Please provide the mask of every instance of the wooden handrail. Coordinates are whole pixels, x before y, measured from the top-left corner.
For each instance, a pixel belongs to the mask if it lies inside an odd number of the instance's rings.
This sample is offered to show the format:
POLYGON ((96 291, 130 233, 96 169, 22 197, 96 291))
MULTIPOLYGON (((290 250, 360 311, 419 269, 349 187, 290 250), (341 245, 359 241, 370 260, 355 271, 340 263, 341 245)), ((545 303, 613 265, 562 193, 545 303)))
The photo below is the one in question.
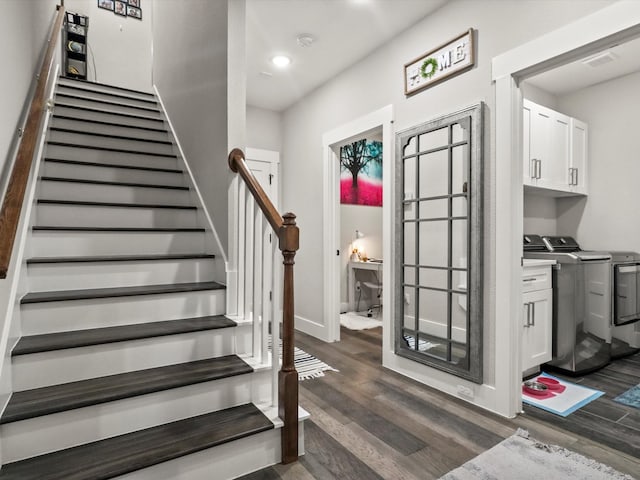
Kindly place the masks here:
POLYGON ((5 279, 8 271, 12 252, 31 167, 39 136, 39 129, 46 102, 45 96, 51 73, 51 68, 58 37, 64 16, 64 6, 57 6, 58 11, 53 24, 53 29, 50 35, 46 52, 39 73, 35 93, 29 109, 26 125, 18 147, 16 159, 12 170, 0 213, 0 279, 5 279))
MULTIPOLYGON (((283 255, 284 273, 283 284, 282 365, 278 375, 279 416, 283 422, 283 426, 281 438, 282 456, 282 463, 290 463, 297 460, 298 456, 298 374, 295 368, 294 355, 295 332, 294 327, 294 273, 293 269, 295 256, 299 246, 299 230, 295 220, 296 216, 291 212, 281 216, 247 166, 242 150, 235 148, 230 152, 228 160, 232 171, 238 173, 245 182, 249 190, 270 224, 278 236, 280 249, 283 255)), ((278 339, 273 339, 274 349, 278 339)))

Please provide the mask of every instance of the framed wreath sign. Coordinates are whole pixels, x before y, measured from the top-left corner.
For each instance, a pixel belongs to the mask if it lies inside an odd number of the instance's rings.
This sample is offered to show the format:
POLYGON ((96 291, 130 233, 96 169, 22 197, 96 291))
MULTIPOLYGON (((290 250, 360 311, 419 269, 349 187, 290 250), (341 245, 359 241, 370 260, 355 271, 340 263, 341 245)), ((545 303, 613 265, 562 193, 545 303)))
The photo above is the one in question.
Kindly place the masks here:
POLYGON ((405 95, 411 95, 421 90, 444 80, 471 67, 475 64, 474 47, 474 29, 469 30, 450 41, 430 51, 416 59, 404 65, 404 75, 405 95))

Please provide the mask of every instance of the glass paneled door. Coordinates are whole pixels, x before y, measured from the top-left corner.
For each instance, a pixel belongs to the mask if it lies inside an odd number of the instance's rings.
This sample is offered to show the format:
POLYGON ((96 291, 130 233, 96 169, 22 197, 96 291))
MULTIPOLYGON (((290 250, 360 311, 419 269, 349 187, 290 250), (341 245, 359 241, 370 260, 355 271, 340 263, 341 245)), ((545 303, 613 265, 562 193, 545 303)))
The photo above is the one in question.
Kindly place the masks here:
POLYGON ((482 143, 483 103, 462 111, 434 120, 397 134, 396 184, 396 284, 400 286, 396 298, 395 353, 477 382, 482 383, 482 143))

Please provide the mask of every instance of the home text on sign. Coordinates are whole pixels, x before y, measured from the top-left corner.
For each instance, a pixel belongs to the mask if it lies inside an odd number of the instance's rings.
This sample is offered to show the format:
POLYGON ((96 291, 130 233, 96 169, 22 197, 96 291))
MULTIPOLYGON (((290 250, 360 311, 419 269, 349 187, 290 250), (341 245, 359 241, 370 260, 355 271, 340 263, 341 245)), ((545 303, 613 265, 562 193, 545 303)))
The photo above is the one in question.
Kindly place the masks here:
POLYGON ((410 95, 422 89, 441 81, 454 74, 471 67, 474 65, 473 28, 449 42, 433 50, 404 66, 405 81, 405 95, 410 95))

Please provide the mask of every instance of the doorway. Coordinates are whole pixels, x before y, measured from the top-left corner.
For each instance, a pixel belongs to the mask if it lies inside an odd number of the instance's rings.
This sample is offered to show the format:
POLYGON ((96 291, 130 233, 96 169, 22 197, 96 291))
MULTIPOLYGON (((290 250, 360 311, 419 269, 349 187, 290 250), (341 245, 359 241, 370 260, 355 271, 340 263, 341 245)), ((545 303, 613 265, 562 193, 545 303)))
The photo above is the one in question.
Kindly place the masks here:
POLYGON ((630 2, 619 2, 576 21, 564 27, 494 58, 492 63, 496 92, 496 205, 496 250, 502 253, 496 259, 496 296, 504 300, 496 305, 496 331, 500 332, 496 346, 496 387, 509 393, 501 402, 500 411, 512 416, 521 411, 521 397, 520 392, 521 376, 520 341, 523 318, 521 276, 522 239, 523 231, 523 193, 522 138, 522 99, 521 82, 529 77, 599 52, 607 48, 640 36, 640 11, 630 2), (595 24, 601 28, 594 29, 595 24))
MULTIPOLYGON (((392 231, 391 217, 393 157, 394 148, 392 134, 393 111, 390 105, 368 115, 358 118, 323 135, 324 173, 323 177, 324 205, 324 250, 323 254, 324 262, 323 280, 325 285, 324 300, 325 324, 319 337, 326 341, 332 342, 340 340, 340 317, 341 299, 354 299, 355 282, 348 282, 348 264, 353 248, 353 243, 359 240, 361 248, 367 248, 365 240, 367 233, 364 226, 360 228, 356 222, 349 222, 353 231, 342 232, 341 223, 342 219, 340 200, 340 147, 350 142, 364 138, 378 138, 382 145, 382 179, 381 246, 372 248, 379 248, 380 256, 384 260, 379 266, 379 279, 391 278, 391 246, 390 242, 392 231), (365 235, 361 239, 356 239, 356 230, 365 235), (344 277, 344 282, 338 280, 344 277)), ((381 293, 381 304, 386 306, 382 309, 383 337, 383 354, 390 344, 389 329, 392 308, 390 290, 382 288, 381 293)), ((355 206, 353 208, 375 208, 355 206)))

